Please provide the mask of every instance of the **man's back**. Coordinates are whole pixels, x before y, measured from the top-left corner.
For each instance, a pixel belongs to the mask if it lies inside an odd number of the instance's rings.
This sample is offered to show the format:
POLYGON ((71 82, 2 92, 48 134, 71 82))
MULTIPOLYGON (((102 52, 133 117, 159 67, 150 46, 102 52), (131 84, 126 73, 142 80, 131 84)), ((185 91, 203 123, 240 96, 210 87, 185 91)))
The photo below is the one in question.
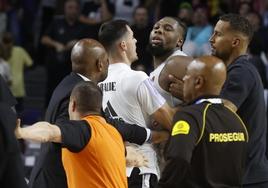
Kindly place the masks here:
POLYGON ((247 127, 250 137, 247 151, 246 170, 244 180, 244 184, 266 181, 268 180, 268 163, 267 159, 265 155, 266 147, 266 133, 267 129, 264 96, 263 87, 259 76, 254 66, 248 62, 248 56, 240 56, 236 61, 232 63, 228 66, 227 75, 227 79, 223 87, 221 94, 222 97, 231 101, 238 108, 237 112, 247 127))
POLYGON ((221 104, 212 104, 208 101, 206 101, 196 105, 191 105, 182 109, 174 115, 174 125, 168 146, 166 155, 167 163, 168 164, 163 172, 162 180, 160 180, 160 185, 163 187, 187 187, 191 188, 204 187, 208 188, 211 187, 225 188, 230 187, 241 187, 242 179, 243 175, 246 149, 246 143, 248 140, 247 130, 240 119, 236 114, 225 107, 221 104), (180 179, 178 174, 183 174, 180 179))
POLYGON ((148 78, 145 73, 130 70, 130 68, 127 64, 120 63, 110 65, 108 77, 100 84, 99 84, 104 93, 103 100, 103 108, 105 112, 109 111, 114 119, 116 116, 121 117, 128 123, 134 123, 140 126, 144 126, 145 127, 148 120, 148 115, 143 117, 141 105, 140 105, 135 92, 143 81, 148 78), (116 114, 113 113, 115 110, 116 114))
MULTIPOLYGON (((50 188, 48 187, 66 188, 67 186, 66 178, 64 170, 62 165, 61 158, 61 145, 53 143, 44 143, 41 147, 41 152, 35 165, 32 171, 30 180, 29 187, 36 188, 50 188)), ((79 76, 74 73, 69 74, 71 75, 66 76, 64 80, 58 85, 53 94, 48 107, 46 117, 46 121, 56 124, 57 123, 61 123, 64 121, 69 119, 68 110, 68 106, 70 94, 72 89, 78 82, 83 80, 79 76)))
MULTIPOLYGON (((163 105, 165 101, 162 98, 156 91, 153 87, 148 77, 145 73, 139 71, 135 71, 131 70, 129 66, 123 63, 110 64, 108 76, 100 85, 100 87, 103 91, 103 108, 106 114, 108 114, 114 118, 121 118, 128 123, 134 123, 138 125, 146 128, 150 120, 150 115, 163 105), (159 98, 159 101, 152 102, 152 98, 159 98), (145 89, 145 93, 142 87, 148 87, 145 89)), ((143 144, 142 146, 138 146, 138 148, 144 151, 148 151, 144 154, 149 161, 149 168, 141 167, 141 174, 146 172, 151 173, 158 174, 158 169, 157 165, 156 156, 151 144, 143 144)))
POLYGON ((81 151, 75 153, 68 150, 68 146, 62 150, 62 159, 64 167, 65 168, 68 181, 68 188, 81 187, 97 187, 120 188, 127 188, 127 180, 125 170, 126 170, 125 155, 125 150, 122 138, 116 129, 107 123, 103 117, 94 115, 89 115, 83 118, 89 124, 87 125, 90 129, 90 138, 88 142, 85 146, 81 151))

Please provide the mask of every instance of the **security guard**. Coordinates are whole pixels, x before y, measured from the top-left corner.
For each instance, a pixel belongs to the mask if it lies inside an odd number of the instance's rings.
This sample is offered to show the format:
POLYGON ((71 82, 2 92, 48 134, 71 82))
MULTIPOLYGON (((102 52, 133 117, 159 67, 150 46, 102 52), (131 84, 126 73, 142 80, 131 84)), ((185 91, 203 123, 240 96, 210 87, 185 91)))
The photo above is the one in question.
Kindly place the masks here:
POLYGON ((179 110, 175 115, 173 121, 173 127, 168 145, 167 146, 165 155, 167 163, 163 171, 162 176, 159 182, 159 187, 177 188, 181 187, 186 188, 206 188, 215 187, 219 188, 234 187, 241 187, 244 168, 246 143, 248 142, 248 136, 246 128, 244 124, 238 115, 223 105, 221 99, 217 97, 226 78, 226 69, 224 64, 220 59, 210 56, 203 56, 191 62, 187 69, 187 73, 183 79, 184 83, 184 99, 189 105, 179 110))

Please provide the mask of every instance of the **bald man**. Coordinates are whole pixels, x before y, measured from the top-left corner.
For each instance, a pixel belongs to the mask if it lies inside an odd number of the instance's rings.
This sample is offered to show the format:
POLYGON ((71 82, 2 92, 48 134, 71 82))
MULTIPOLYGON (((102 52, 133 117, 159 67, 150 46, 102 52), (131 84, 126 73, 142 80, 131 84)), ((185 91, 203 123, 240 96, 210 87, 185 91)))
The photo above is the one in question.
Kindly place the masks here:
MULTIPOLYGON (((106 52, 101 44, 94 40, 90 39, 82 39, 75 45, 73 49, 71 54, 72 68, 72 73, 64 78, 61 82, 56 88, 53 93, 48 106, 46 114, 45 121, 55 124, 61 124, 69 119, 68 111, 68 107, 69 99, 71 91, 75 85, 81 81, 91 81, 96 83, 106 78, 107 74, 108 65, 108 61, 106 52)), ((36 164, 33 169, 31 174, 29 186, 31 188, 48 188, 52 187, 63 188, 67 188, 66 176, 62 166, 61 157, 61 145, 52 143, 46 143, 41 145, 41 152, 38 159, 36 164)), ((79 125, 73 128, 80 129, 79 125)))
MULTIPOLYGON (((67 123, 69 119, 68 108, 69 100, 71 92, 75 85, 81 81, 90 81, 97 83, 105 79, 107 75, 108 67, 108 59, 107 54, 103 46, 98 42, 92 39, 82 39, 73 47, 71 55, 72 67, 72 73, 64 78, 54 91, 48 107, 47 109, 45 121, 58 125, 70 125, 67 123)), ((66 176, 62 165, 61 156, 61 144, 51 143, 44 143, 41 147, 41 152, 36 164, 33 169, 30 179, 29 188, 49 188, 53 187, 62 188, 67 188, 66 176)), ((147 133, 145 129, 135 125, 130 125, 120 121, 109 121, 117 128, 124 140, 141 144, 147 139, 147 133)), ((78 139, 80 137, 78 133, 84 128, 84 124, 78 122, 73 126, 69 126, 70 131, 74 133, 74 138, 77 138, 77 143, 83 145, 84 139, 78 139)))
MULTIPOLYGON (((155 84, 155 86, 159 92, 166 100, 169 105, 173 107, 177 106, 177 105, 182 103, 183 99, 183 87, 177 88, 176 87, 177 98, 173 97, 170 91, 171 80, 170 75, 174 76, 178 79, 182 81, 182 80, 186 73, 186 68, 190 63, 193 59, 193 57, 176 55, 177 56, 172 56, 166 60, 166 61, 163 68, 159 74, 159 76, 155 78, 154 82, 156 83, 157 82, 159 84, 155 84)), ((180 85, 178 86, 182 86, 184 85, 180 85)))
POLYGON ((167 188, 184 187, 190 188, 199 187, 241 187, 245 155, 245 148, 248 137, 247 131, 244 124, 237 114, 224 106, 219 96, 220 92, 226 78, 226 68, 224 64, 220 59, 210 56, 204 56, 193 60, 187 68, 186 74, 183 79, 184 83, 184 98, 188 105, 175 114, 173 121, 173 127, 165 155, 167 162, 159 182, 159 187, 167 188))

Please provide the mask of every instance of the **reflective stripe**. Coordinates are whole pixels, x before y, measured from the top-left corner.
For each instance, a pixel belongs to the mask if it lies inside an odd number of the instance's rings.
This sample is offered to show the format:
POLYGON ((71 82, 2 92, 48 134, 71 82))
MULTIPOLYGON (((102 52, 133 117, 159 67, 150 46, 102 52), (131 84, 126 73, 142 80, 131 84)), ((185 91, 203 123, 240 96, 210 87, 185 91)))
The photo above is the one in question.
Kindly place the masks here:
POLYGON ((196 143, 196 145, 200 142, 203 136, 205 128, 206 122, 206 115, 208 107, 212 104, 210 103, 208 104, 207 104, 203 113, 203 117, 202 128, 200 136, 196 143))
POLYGON ((150 180, 151 174, 144 174, 142 178, 142 188, 150 188, 150 180))

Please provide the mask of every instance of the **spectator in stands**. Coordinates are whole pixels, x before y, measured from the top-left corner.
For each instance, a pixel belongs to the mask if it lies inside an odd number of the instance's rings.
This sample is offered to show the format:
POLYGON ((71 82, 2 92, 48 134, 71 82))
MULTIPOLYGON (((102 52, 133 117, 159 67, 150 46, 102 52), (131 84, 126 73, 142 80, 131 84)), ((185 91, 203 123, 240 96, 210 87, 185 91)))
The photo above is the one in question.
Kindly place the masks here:
POLYGON ((4 2, 1 2, 0 5, 0 24, 1 22, 0 29, 0 38, 2 38, 2 34, 6 31, 7 25, 7 17, 6 10, 6 6, 4 2))
POLYGON ((138 65, 142 65, 145 69, 145 71, 148 75, 152 70, 153 69, 152 62, 152 57, 147 48, 149 42, 149 38, 152 27, 149 23, 148 20, 148 12, 146 8, 142 6, 140 6, 135 9, 133 16, 133 24, 131 28, 137 41, 136 46, 137 46, 137 50, 138 60, 135 61, 132 65, 132 66, 137 67, 142 67, 138 65))
POLYGON ((185 24, 189 27, 191 24, 192 26, 192 16, 193 12, 191 4, 187 2, 185 2, 181 4, 178 11, 177 17, 185 23, 183 24, 185 24))
POLYGON ((34 63, 33 62, 30 56, 22 47, 16 46, 15 47, 13 37, 11 33, 5 33, 2 40, 4 51, 4 58, 8 63, 10 65, 12 78, 11 87, 12 94, 16 97, 17 101, 16 110, 19 114, 23 111, 24 107, 23 106, 24 101, 23 100, 26 94, 25 90, 24 81, 24 67, 28 67, 32 65, 34 63))
POLYGON ((266 66, 262 60, 260 56, 265 50, 265 46, 267 45, 268 41, 267 30, 268 32, 267 28, 262 27, 262 19, 260 15, 256 12, 250 12, 250 13, 246 15, 246 17, 252 25, 254 30, 254 34, 249 46, 248 50, 251 55, 252 59, 252 61, 251 61, 257 69, 261 77, 263 84, 264 88, 267 89, 268 87, 267 79, 266 66))
POLYGON ((140 4, 140 0, 115 0, 114 2, 114 6, 115 10, 114 19, 123 19, 127 21, 131 24, 133 20, 132 19, 132 18, 135 8, 139 6, 140 4))
POLYGON ((239 5, 238 10, 238 14, 245 17, 246 15, 252 11, 251 4, 248 2, 241 2, 239 5))
POLYGON ((110 1, 112 0, 82 0, 82 9, 79 19, 82 23, 86 24, 90 30, 90 34, 91 34, 90 38, 92 38, 97 39, 98 35, 98 31, 101 24, 106 21, 112 19, 114 14, 114 4, 110 1))
POLYGON ((268 27, 268 1, 265 1, 265 6, 264 4, 265 8, 263 15, 263 22, 264 26, 268 27))
POLYGON ((188 29, 186 38, 184 46, 184 51, 187 55, 196 57, 197 56, 205 55, 206 54, 210 54, 210 45, 208 41, 213 31, 213 27, 209 24, 208 20, 208 16, 207 7, 201 6, 199 6, 195 8, 193 16, 193 26, 189 27, 188 29))
POLYGON ((46 58, 47 76, 48 80, 47 81, 47 92, 46 101, 48 102, 53 91, 58 84, 63 78, 65 76, 71 72, 71 68, 70 55, 71 49, 78 40, 86 36, 86 29, 85 25, 81 23, 78 19, 79 15, 79 5, 78 1, 74 0, 67 0, 64 5, 64 17, 59 18, 54 20, 44 35, 41 39, 42 44, 48 48, 46 58))
POLYGON ((82 10, 80 18, 79 18, 81 22, 91 25, 92 24, 99 24, 104 22, 105 21, 112 19, 114 11, 114 9, 113 4, 109 1, 111 0, 83 0, 82 10))

